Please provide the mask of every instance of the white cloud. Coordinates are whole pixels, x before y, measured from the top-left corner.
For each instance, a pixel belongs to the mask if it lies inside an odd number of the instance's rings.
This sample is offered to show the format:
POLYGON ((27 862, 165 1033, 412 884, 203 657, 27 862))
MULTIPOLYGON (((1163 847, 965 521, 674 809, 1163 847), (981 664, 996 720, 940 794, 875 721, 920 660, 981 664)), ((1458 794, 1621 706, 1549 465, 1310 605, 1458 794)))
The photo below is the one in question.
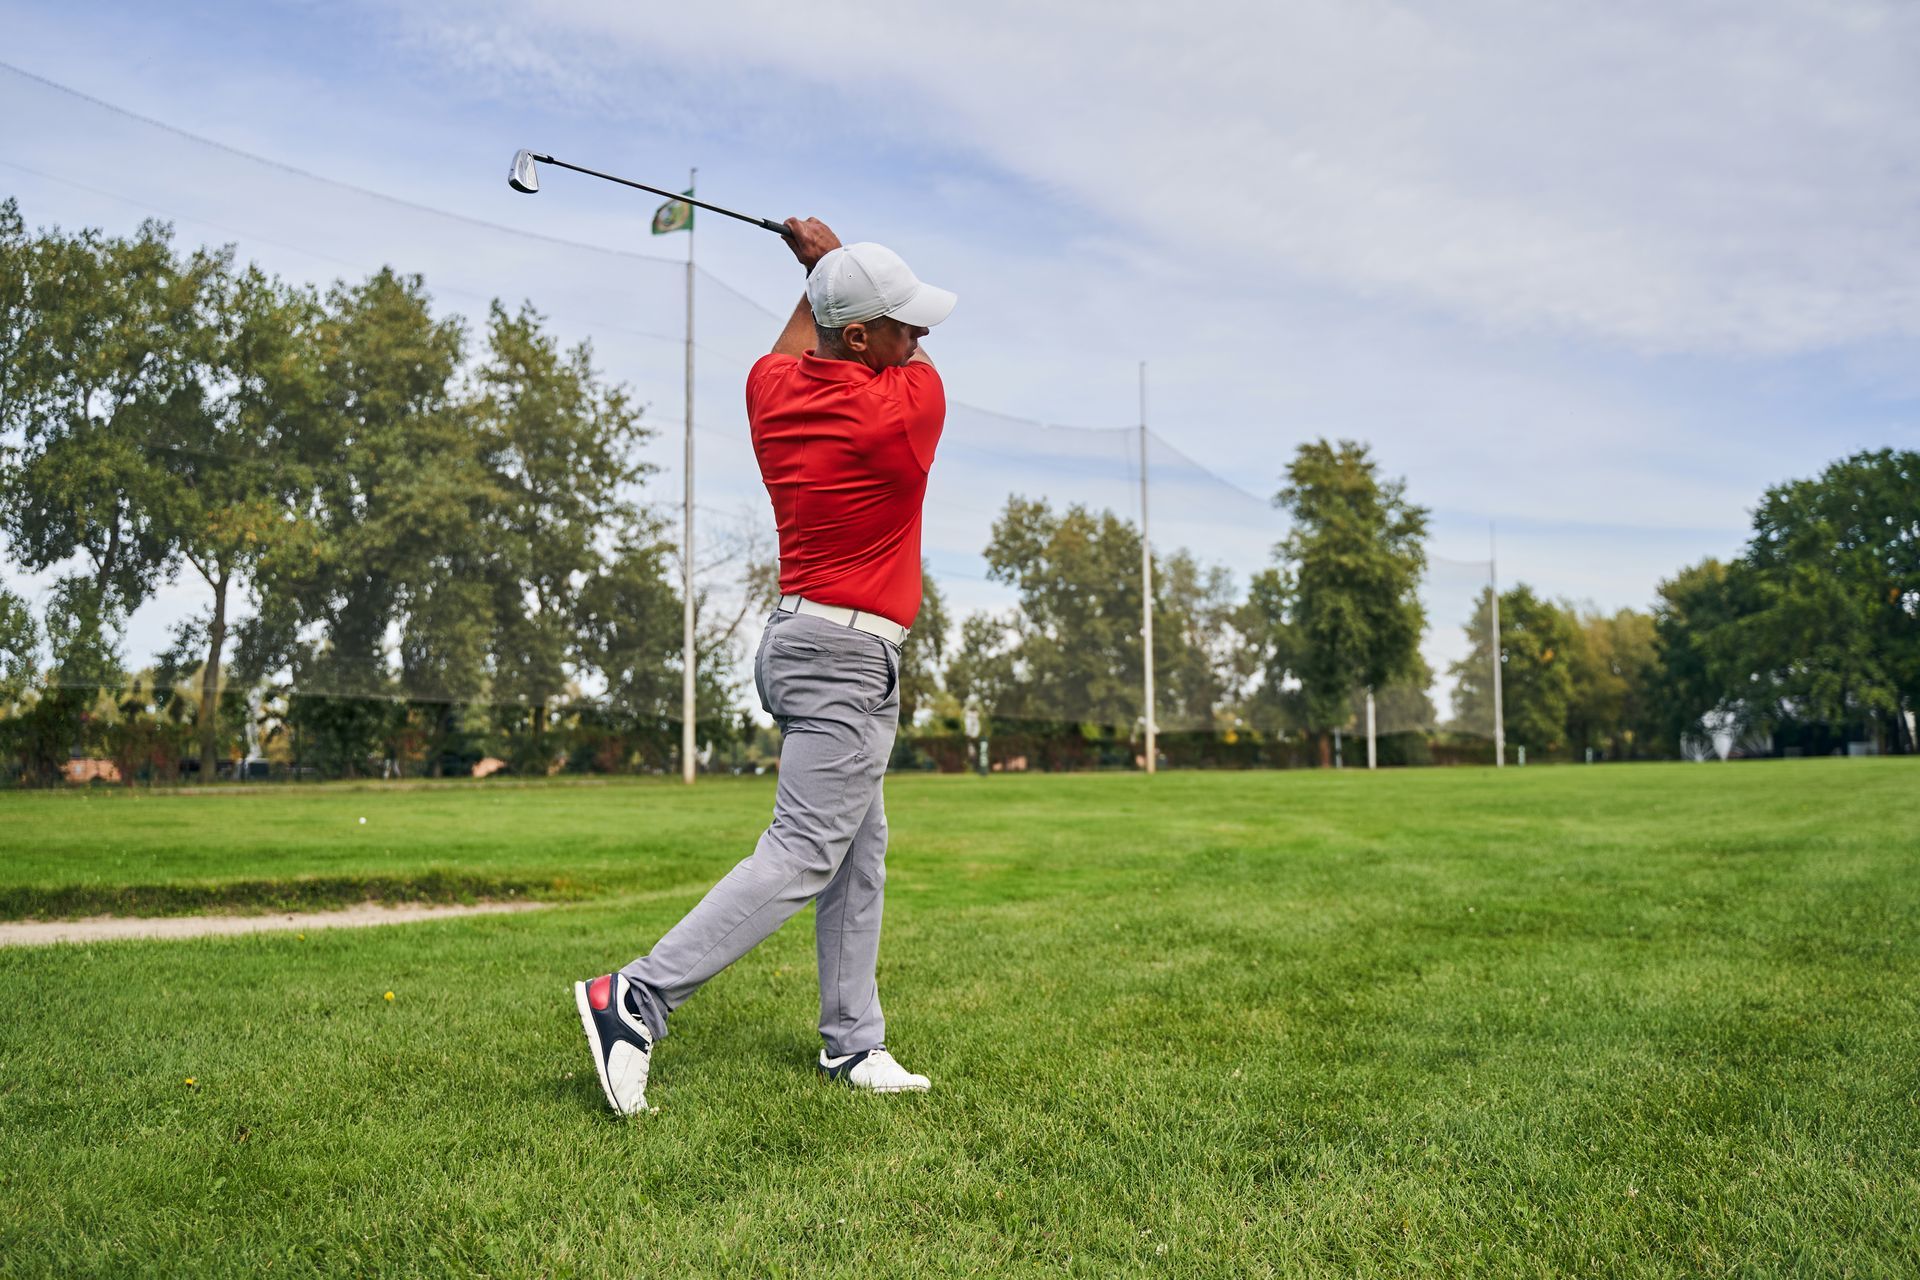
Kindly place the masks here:
POLYGON ((1920 332, 1920 58, 1920 9, 1890 4, 1535 6, 1490 1, 1422 7, 1329 0, 1199 6, 981 3, 858 14, 764 3, 676 6, 510 4, 495 0, 443 0, 399 8, 408 33, 470 72, 490 69, 591 103, 696 117, 703 108, 852 150, 919 137, 1055 190, 1118 225, 1197 250, 1215 272, 1261 271, 1415 304, 1501 328, 1542 326, 1652 349, 1779 353, 1920 332), (817 87, 784 113, 772 96, 795 83, 817 87))
MULTIPOLYGON (((1643 605, 1659 576, 1737 544, 1760 488, 1857 447, 1915 441, 1916 191, 1912 21, 1865 29, 1846 10, 1741 12, 1733 29, 1633 8, 1548 16, 1481 4, 1433 16, 1378 5, 1082 10, 985 5, 827 30, 818 15, 734 5, 652 13, 423 0, 343 23, 338 5, 318 6, 258 58, 192 47, 184 23, 154 15, 116 50, 87 50, 64 10, 17 29, 11 60, 126 106, 314 171, 525 230, 673 255, 684 244, 644 236, 645 203, 556 174, 551 197, 512 197, 502 180, 510 148, 527 144, 646 178, 700 162, 704 195, 773 214, 795 193, 904 248, 923 275, 961 290, 962 309, 933 345, 956 400, 1049 421, 1117 426, 1134 421, 1135 360, 1152 360, 1152 421, 1170 441, 1256 495, 1270 492, 1297 442, 1320 435, 1363 439, 1436 515, 1436 554, 1473 557, 1497 518, 1510 570, 1552 593, 1643 605), (355 27, 351 66, 320 45, 320 27, 355 27)), ((126 229, 147 210, 180 219, 183 240, 230 239, 274 270, 326 279, 390 262, 423 272, 441 302, 477 318, 491 295, 534 296, 568 337, 592 334, 604 363, 650 402, 664 498, 678 497, 681 268, 495 234, 262 169, 0 78, 0 103, 33 122, 0 157, 133 198, 131 206, 0 169, 33 218, 126 229)), ((966 573, 1006 491, 1133 509, 1134 487, 1098 441, 1071 474, 1048 467, 1035 432, 955 413, 929 502, 929 551, 966 573)), ((702 504, 764 503, 741 437, 740 359, 769 342, 778 317, 710 287, 700 301, 702 504)), ((1184 492, 1161 475, 1155 529, 1244 573, 1278 534, 1276 512, 1203 485, 1184 492)), ((700 236, 700 261, 782 315, 799 287, 793 264, 768 236, 735 228, 700 236)))

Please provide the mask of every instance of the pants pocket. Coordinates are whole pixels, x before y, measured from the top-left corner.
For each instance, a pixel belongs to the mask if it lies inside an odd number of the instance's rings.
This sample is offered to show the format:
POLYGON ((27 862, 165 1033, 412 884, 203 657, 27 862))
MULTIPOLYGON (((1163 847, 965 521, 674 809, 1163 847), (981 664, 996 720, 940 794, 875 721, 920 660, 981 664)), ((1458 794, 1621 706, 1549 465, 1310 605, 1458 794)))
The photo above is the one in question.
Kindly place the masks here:
POLYGON ((754 681, 756 690, 762 709, 770 715, 774 714, 768 689, 765 669, 767 649, 767 640, 763 637, 761 644, 757 648, 754 665, 754 681))
POLYGON ((867 710, 867 714, 875 715, 880 713, 898 692, 899 680, 899 655, 893 646, 883 641, 879 641, 882 659, 886 672, 881 695, 867 710))

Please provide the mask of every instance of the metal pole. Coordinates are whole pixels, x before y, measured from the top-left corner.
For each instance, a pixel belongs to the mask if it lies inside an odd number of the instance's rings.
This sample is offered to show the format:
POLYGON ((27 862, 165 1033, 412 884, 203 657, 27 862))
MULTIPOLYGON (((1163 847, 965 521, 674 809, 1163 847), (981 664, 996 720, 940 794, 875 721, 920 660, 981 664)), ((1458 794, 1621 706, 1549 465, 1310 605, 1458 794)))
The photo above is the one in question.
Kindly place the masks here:
POLYGON ((1376 717, 1375 702, 1373 690, 1369 688, 1366 694, 1367 769, 1374 770, 1377 764, 1376 735, 1376 717))
POLYGON ((1502 673, 1497 566, 1497 550, 1493 525, 1490 521, 1490 588, 1491 620, 1490 652, 1492 667, 1494 738, 1496 754, 1496 767, 1504 767, 1504 726, 1502 696, 1502 673))
MULTIPOLYGON (((694 312, 695 278, 694 226, 690 212, 686 284, 686 305, 683 544, 683 661, 682 752, 684 781, 690 786, 696 779, 696 671, 694 551, 694 312)), ((690 168, 688 191, 694 190, 697 169, 690 168)))
POLYGON ((1139 367, 1140 439, 1141 566, 1143 601, 1143 652, 1145 715, 1146 771, 1150 774, 1157 772, 1157 740, 1153 624, 1153 588, 1148 516, 1148 466, 1146 400, 1146 363, 1142 361, 1139 367))

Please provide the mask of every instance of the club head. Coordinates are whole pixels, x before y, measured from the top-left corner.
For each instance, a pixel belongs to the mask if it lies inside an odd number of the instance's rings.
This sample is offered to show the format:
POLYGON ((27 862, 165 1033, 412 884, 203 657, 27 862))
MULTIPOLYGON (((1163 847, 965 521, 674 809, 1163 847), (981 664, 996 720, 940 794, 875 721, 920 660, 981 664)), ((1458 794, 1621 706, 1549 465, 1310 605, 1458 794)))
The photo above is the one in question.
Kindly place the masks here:
POLYGON ((509 184, 514 190, 524 193, 536 193, 539 188, 538 176, 533 153, 523 148, 515 153, 509 177, 509 184))

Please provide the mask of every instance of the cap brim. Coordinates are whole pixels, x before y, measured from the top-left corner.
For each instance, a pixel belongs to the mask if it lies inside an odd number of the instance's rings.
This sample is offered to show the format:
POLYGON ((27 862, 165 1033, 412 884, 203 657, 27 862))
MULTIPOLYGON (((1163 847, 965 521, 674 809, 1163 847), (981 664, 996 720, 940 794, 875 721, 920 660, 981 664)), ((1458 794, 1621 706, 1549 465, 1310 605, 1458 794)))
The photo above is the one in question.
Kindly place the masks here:
POLYGON ((957 297, 954 293, 922 282, 907 302, 887 313, 889 317, 911 327, 932 328, 948 317, 956 305, 957 297))

